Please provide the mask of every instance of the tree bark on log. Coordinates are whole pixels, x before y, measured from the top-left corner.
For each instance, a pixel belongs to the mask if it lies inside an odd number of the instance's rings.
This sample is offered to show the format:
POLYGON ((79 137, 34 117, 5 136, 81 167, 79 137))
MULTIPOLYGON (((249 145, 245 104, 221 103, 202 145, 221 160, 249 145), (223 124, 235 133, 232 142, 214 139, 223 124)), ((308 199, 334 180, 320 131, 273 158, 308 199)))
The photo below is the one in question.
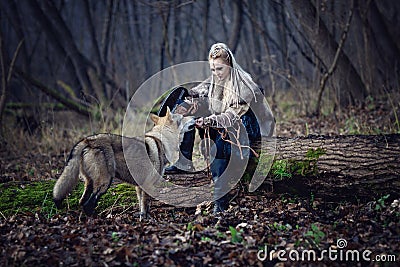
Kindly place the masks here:
POLYGON ((392 134, 388 135, 357 135, 335 136, 314 136, 291 138, 277 137, 275 160, 287 160, 291 162, 301 162, 307 160, 306 154, 308 150, 321 148, 325 152, 316 160, 317 171, 316 175, 297 175, 277 181, 272 170, 269 174, 270 183, 272 178, 273 191, 277 193, 287 193, 301 195, 314 194, 319 197, 333 201, 340 201, 346 199, 356 201, 363 199, 375 199, 383 195, 389 194, 393 197, 400 197, 400 134, 392 134))
POLYGON ((317 167, 320 174, 334 174, 340 177, 352 177, 354 181, 359 183, 368 182, 381 178, 388 179, 400 178, 400 134, 391 134, 389 135, 357 135, 335 136, 313 136, 293 138, 277 138, 276 154, 275 156, 276 160, 284 159, 297 160, 305 160, 307 151, 319 148, 323 149, 324 154, 317 159, 317 167))

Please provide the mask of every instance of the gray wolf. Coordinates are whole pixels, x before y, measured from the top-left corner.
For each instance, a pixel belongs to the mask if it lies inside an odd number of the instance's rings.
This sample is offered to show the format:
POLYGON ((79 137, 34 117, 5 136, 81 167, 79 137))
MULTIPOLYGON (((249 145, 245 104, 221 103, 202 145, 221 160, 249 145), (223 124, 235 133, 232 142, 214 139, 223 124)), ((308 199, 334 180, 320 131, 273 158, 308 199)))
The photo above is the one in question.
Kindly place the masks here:
POLYGON ((155 125, 151 130, 146 133, 144 138, 132 137, 127 137, 111 134, 98 134, 86 137, 75 145, 71 151, 68 161, 61 175, 57 181, 53 189, 53 198, 57 208, 61 207, 62 202, 78 183, 80 176, 84 181, 84 191, 80 199, 80 205, 82 205, 84 212, 89 215, 93 214, 99 199, 109 188, 114 178, 136 185, 136 189, 140 211, 140 220, 143 216, 147 216, 148 208, 147 202, 148 196, 138 184, 131 174, 134 173, 135 177, 140 177, 139 185, 143 182, 151 182, 151 176, 155 174, 148 169, 156 170, 158 174, 163 175, 164 170, 168 163, 173 164, 179 157, 179 146, 183 139, 184 133, 194 128, 195 120, 191 117, 184 117, 179 114, 172 114, 168 108, 166 115, 163 118, 153 114, 149 115, 155 125), (127 165, 126 160, 135 163, 127 165), (147 158, 143 153, 147 153, 147 158), (129 159, 126 158, 128 154, 129 159))

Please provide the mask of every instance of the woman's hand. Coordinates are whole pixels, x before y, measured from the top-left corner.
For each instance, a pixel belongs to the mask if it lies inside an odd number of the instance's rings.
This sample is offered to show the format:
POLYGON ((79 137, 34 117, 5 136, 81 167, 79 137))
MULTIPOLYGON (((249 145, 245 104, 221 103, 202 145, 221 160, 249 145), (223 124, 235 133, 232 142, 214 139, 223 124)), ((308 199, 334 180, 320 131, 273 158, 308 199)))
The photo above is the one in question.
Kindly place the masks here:
POLYGON ((181 105, 178 105, 175 110, 174 113, 183 115, 187 115, 188 111, 188 109, 181 105))
POLYGON ((198 109, 198 101, 196 100, 191 100, 186 99, 184 102, 178 105, 175 110, 174 113, 180 114, 185 116, 186 115, 194 115, 194 113, 196 113, 198 109))

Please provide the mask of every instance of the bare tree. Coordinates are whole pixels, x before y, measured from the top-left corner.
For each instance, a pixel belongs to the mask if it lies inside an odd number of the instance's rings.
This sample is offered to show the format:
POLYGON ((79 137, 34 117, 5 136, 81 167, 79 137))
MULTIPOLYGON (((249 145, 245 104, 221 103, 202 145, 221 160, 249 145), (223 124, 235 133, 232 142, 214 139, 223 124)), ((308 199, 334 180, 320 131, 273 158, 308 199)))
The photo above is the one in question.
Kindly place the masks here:
MULTIPOLYGON (((43 10, 42 14, 47 17, 50 21, 51 25, 54 25, 52 32, 59 41, 62 46, 73 63, 76 74, 80 82, 82 87, 85 92, 91 92, 94 88, 91 82, 87 71, 89 67, 89 62, 84 55, 82 55, 76 45, 73 37, 70 31, 61 16, 56 7, 52 1, 43 1, 43 10)), ((50 31, 49 25, 42 25, 48 35, 50 31)), ((104 94, 97 90, 98 96, 104 99, 104 94)), ((40 7, 37 5, 31 5, 36 8, 40 7)))
POLYGON ((317 102, 317 106, 314 113, 318 116, 320 115, 321 109, 322 96, 324 92, 326 84, 328 79, 333 73, 336 68, 339 57, 343 49, 344 44, 347 38, 347 36, 352 19, 353 15, 354 5, 352 5, 350 10, 349 12, 348 19, 346 22, 345 27, 341 36, 333 61, 326 72, 325 72, 320 81, 320 85, 318 95, 317 102))
POLYGON ((234 0, 236 1, 233 1, 233 24, 229 40, 228 41, 229 46, 233 52, 235 52, 240 40, 241 29, 243 22, 243 5, 242 1, 238 0, 234 0))
MULTIPOLYGON (((309 109, 309 101, 297 88, 313 88, 320 93, 320 107, 324 104, 322 96, 326 96, 326 91, 331 90, 342 106, 365 100, 366 94, 379 95, 381 88, 397 89, 399 84, 400 26, 396 17, 400 9, 400 3, 388 1, 355 1, 354 14, 350 24, 346 23, 351 9, 348 3, 307 0, 285 1, 281 0, 269 1, 188 1, 184 0, 162 1, 114 1, 110 0, 90 1, 27 0, 23 1, 10 0, 0 2, 1 26, 4 34, 4 55, 10 59, 19 42, 24 39, 15 67, 21 75, 16 75, 14 79, 23 79, 24 83, 15 91, 10 91, 11 98, 27 100, 32 88, 37 88, 57 101, 61 101, 63 95, 79 104, 87 102, 113 107, 126 102, 121 96, 123 91, 127 98, 142 82, 161 69, 179 62, 204 59, 212 42, 220 41, 227 43, 238 56, 243 67, 250 72, 268 94, 274 96, 274 92, 293 90, 295 97, 301 98, 303 109, 309 109), (36 81, 45 86, 29 86, 28 81, 36 81), (50 93, 50 88, 59 92, 50 93), (118 84, 124 84, 125 90, 118 84), (341 38, 346 31, 346 38, 341 38)), ((48 99, 41 93, 36 102, 48 99)))
MULTIPOLYGON (((98 75, 99 80, 100 79, 105 79, 102 77, 106 77, 105 65, 101 57, 101 54, 99 44, 96 37, 96 32, 95 28, 93 24, 92 15, 90 10, 90 6, 88 0, 84 0, 83 2, 83 6, 86 22, 88 26, 89 37, 90 45, 92 48, 93 54, 93 58, 92 62, 95 66, 96 70, 97 73, 92 75, 98 75)), ((105 82, 101 82, 97 85, 101 88, 98 89, 103 93, 100 94, 107 98, 107 93, 105 87, 105 82)))
MULTIPOLYGON (((291 3, 294 11, 302 27, 303 31, 315 53, 324 64, 326 66, 330 66, 335 59, 335 54, 338 49, 338 45, 321 19, 317 15, 316 9, 313 5, 310 0, 292 0, 291 3)), ((364 101, 366 94, 365 87, 358 73, 345 53, 342 50, 337 60, 337 67, 332 74, 332 78, 337 85, 339 92, 339 101, 342 107, 353 104, 357 101, 364 101)))
POLYGON ((209 0, 206 0, 204 3, 204 14, 202 28, 202 41, 201 50, 203 51, 207 51, 208 45, 208 37, 207 39, 209 29, 208 24, 209 26, 209 12, 210 4, 209 0))
POLYGON ((362 75, 368 89, 368 93, 372 95, 378 95, 383 93, 382 84, 384 84, 388 87, 396 87, 395 79, 391 78, 398 76, 400 65, 400 49, 394 38, 390 32, 385 21, 384 15, 380 11, 376 1, 356 1, 357 5, 356 15, 360 17, 362 29, 363 56, 360 65, 362 66, 360 72, 362 75))

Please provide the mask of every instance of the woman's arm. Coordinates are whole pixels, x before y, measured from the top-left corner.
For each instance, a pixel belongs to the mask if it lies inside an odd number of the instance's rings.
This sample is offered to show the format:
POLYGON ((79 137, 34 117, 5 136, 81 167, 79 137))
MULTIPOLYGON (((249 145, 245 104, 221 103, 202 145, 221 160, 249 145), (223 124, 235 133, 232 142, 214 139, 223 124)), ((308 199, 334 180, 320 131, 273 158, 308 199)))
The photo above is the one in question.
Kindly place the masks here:
POLYGON ((189 95, 193 97, 207 97, 208 95, 209 90, 211 82, 211 76, 205 80, 198 85, 190 89, 189 90, 189 95))
POLYGON ((239 102, 238 106, 234 107, 229 107, 226 111, 222 113, 217 115, 213 114, 203 119, 203 125, 215 128, 227 128, 232 127, 239 119, 240 121, 241 116, 247 112, 249 108, 249 104, 245 103, 240 104, 239 102))
POLYGON ((254 93, 247 87, 241 84, 240 99, 238 103, 232 103, 225 111, 220 114, 216 115, 211 115, 205 118, 204 119, 204 126, 208 126, 216 128, 227 128, 233 126, 241 117, 243 115, 249 110, 250 105, 254 100, 254 93))

